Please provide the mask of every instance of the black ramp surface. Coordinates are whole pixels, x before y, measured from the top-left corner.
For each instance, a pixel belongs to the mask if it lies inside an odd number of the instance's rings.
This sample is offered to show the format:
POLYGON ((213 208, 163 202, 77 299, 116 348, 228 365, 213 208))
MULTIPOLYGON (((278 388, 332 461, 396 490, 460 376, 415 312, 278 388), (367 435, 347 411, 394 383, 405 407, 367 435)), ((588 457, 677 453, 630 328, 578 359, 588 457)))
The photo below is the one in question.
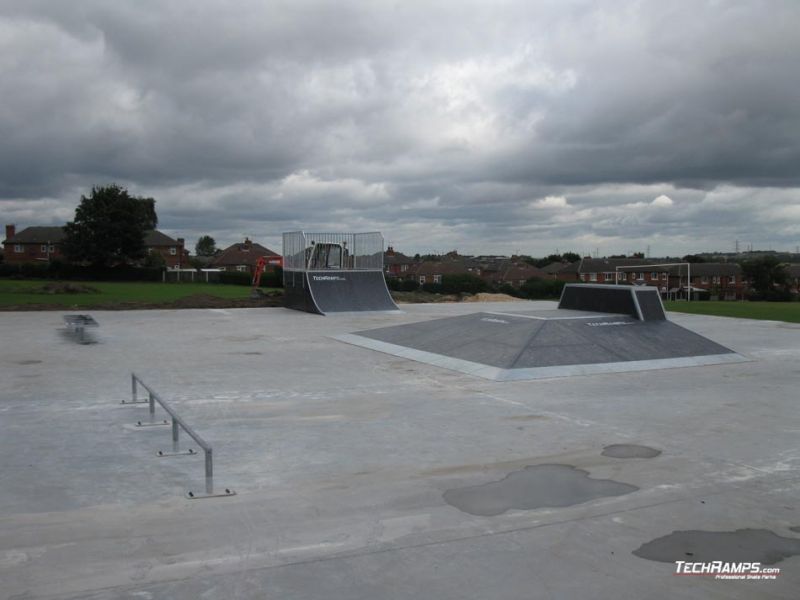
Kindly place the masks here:
POLYGON ((662 303, 660 299, 658 290, 654 288, 647 288, 645 289, 636 289, 635 294, 641 310, 643 319, 647 321, 656 320, 666 320, 666 315, 662 303))
POLYGON ((306 280, 305 273, 301 271, 294 271, 284 270, 284 305, 288 308, 314 313, 321 314, 312 297, 306 280))
POLYGON ((306 279, 311 295, 316 307, 321 313, 374 311, 398 311, 398 308, 392 299, 385 282, 384 276, 381 271, 311 271, 306 274, 306 279))
POLYGON ((503 369, 524 369, 570 365, 596 364, 733 354, 731 350, 669 321, 641 321, 628 316, 603 316, 569 319, 533 319, 519 316, 477 313, 461 316, 358 332, 354 335, 393 345, 503 369))
POLYGON ((590 284, 568 284, 564 287, 558 309, 567 309, 629 315, 638 318, 638 312, 633 297, 631 286, 623 285, 618 286, 612 285, 590 284))

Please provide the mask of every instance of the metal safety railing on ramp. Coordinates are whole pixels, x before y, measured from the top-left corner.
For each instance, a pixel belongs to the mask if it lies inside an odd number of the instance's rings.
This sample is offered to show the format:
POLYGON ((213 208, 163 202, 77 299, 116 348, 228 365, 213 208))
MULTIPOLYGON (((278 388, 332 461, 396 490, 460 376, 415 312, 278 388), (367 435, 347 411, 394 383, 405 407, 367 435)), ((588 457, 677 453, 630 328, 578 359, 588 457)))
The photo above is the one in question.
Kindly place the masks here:
POLYGON ((181 452, 179 445, 179 438, 181 429, 203 449, 205 461, 205 492, 188 491, 186 496, 191 499, 232 496, 236 494, 232 489, 226 488, 219 492, 215 492, 213 480, 213 448, 199 434, 180 417, 172 406, 139 377, 135 373, 131 373, 132 400, 128 401, 123 400, 121 404, 148 404, 149 410, 149 421, 138 420, 135 426, 141 428, 170 425, 169 421, 164 419, 156 420, 155 415, 155 406, 157 402, 171 417, 172 439, 172 451, 157 451, 157 457, 165 457, 187 455, 191 456, 199 454, 191 448, 181 452), (148 393, 148 399, 140 399, 138 395, 139 385, 148 393))

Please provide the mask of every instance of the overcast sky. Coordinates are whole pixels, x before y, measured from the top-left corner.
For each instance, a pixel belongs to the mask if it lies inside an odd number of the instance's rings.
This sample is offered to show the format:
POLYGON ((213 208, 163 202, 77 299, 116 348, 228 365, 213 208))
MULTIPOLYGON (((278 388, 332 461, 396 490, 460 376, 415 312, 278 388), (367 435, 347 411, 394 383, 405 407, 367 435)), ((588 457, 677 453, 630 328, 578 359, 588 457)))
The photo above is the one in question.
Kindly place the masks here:
POLYGON ((800 1, 513 1, 394 2, 202 0, 71 1, 0 0, 0 216, 20 227, 69 221, 81 197, 95 185, 118 182, 137 194, 155 197, 161 229, 193 246, 199 235, 210 234, 223 246, 248 236, 279 251, 281 231, 382 231, 387 241, 404 252, 523 253, 538 255, 567 250, 605 254, 646 250, 658 255, 747 246, 793 250, 800 242, 800 1))

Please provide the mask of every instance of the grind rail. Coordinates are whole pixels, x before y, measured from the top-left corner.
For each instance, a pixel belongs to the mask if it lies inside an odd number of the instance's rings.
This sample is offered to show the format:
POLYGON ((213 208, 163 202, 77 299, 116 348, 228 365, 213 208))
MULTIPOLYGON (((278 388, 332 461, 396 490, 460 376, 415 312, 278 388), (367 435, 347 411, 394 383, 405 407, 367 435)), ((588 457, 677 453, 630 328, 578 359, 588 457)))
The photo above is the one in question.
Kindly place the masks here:
POLYGON ((131 379, 132 397, 131 401, 122 401, 122 404, 149 404, 149 421, 137 421, 136 427, 170 426, 169 420, 155 420, 155 408, 156 402, 166 411, 171 418, 172 437, 173 447, 171 452, 158 451, 156 456, 163 457, 186 455, 194 455, 198 454, 191 447, 186 451, 179 451, 179 435, 181 429, 203 449, 205 460, 205 493, 188 491, 186 495, 191 499, 231 496, 237 494, 229 488, 217 493, 214 489, 213 476, 213 448, 199 434, 178 415, 175 409, 137 375, 132 372, 131 379), (139 385, 146 390, 148 396, 147 400, 138 398, 138 389, 139 385))

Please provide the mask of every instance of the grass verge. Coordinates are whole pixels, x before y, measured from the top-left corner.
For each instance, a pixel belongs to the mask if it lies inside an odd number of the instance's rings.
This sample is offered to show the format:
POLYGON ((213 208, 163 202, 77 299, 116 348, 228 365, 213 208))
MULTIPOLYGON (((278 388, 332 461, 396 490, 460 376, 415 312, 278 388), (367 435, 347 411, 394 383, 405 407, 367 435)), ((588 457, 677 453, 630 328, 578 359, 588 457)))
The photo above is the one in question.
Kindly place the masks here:
POLYGON ((670 311, 704 315, 779 321, 800 323, 800 302, 768 302, 714 301, 695 301, 691 302, 679 301, 668 301, 664 303, 666 309, 670 311))
POLYGON ((114 307, 163 306, 192 297, 213 298, 232 302, 247 301, 250 295, 250 287, 244 286, 198 283, 115 282, 68 282, 72 286, 86 289, 77 293, 48 293, 45 289, 58 282, 35 280, 0 280, 0 308, 24 310, 28 307, 60 309, 114 307))

